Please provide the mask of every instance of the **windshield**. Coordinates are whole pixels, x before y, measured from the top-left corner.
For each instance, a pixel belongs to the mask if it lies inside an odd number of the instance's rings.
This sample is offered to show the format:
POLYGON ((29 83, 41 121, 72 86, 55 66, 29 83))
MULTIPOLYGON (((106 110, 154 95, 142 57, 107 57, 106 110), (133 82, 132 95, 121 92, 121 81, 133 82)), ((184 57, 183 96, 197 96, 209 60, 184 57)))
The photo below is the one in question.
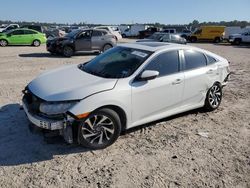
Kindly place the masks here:
POLYGON ((153 53, 147 51, 129 48, 123 47, 115 47, 100 55, 95 58, 89 62, 85 64, 82 64, 78 67, 82 70, 88 73, 105 78, 124 78, 129 76, 133 74, 138 67, 153 53))
POLYGON ((80 30, 75 30, 71 32, 64 36, 70 38, 71 38, 75 36, 75 35, 79 33, 80 30))

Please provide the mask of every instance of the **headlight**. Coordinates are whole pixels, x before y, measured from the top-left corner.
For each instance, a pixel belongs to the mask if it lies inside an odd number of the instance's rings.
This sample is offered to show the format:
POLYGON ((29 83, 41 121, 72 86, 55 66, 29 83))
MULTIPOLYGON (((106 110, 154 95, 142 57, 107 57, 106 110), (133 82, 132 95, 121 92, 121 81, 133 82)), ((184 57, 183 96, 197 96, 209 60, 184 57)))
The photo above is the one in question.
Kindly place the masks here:
POLYGON ((72 107, 78 102, 75 101, 73 102, 66 102, 52 103, 44 102, 46 103, 41 103, 39 109, 41 112, 49 115, 61 114, 64 113, 72 107))

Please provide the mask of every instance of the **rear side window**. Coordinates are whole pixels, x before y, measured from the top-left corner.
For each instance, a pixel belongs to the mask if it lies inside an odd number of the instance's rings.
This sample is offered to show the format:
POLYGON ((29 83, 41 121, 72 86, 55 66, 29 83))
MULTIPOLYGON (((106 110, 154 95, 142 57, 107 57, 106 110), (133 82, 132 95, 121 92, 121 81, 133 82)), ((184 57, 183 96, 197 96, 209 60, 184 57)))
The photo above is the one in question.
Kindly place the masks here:
POLYGON ((36 34, 36 32, 30 30, 26 30, 25 29, 24 34, 36 34))
POLYGON ((208 65, 211 64, 215 63, 217 60, 214 58, 208 55, 206 55, 207 57, 207 63, 208 65))
POLYGON ((179 58, 178 51, 169 51, 171 52, 166 52, 159 55, 152 60, 146 68, 146 70, 154 70, 159 72, 159 76, 163 76, 171 74, 176 73, 179 71, 179 58))
POLYGON ((93 32, 92 36, 94 37, 98 36, 102 36, 104 34, 100 31, 93 30, 93 32))
POLYGON ((191 50, 186 50, 184 51, 185 61, 185 70, 195 69, 198 68, 206 66, 206 58, 204 54, 202 53, 191 50))

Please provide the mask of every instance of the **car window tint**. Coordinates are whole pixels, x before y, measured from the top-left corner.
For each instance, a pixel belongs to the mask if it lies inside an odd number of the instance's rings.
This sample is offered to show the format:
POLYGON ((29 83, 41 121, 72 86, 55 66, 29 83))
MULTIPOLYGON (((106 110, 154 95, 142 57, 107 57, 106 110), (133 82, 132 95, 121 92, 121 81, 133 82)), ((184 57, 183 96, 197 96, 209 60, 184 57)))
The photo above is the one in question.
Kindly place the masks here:
POLYGON ((98 36, 102 36, 102 33, 103 32, 94 30, 92 35, 93 37, 98 36))
POLYGON ((146 68, 146 70, 154 70, 159 72, 159 76, 163 76, 175 73, 179 71, 179 60, 178 51, 169 51, 171 52, 166 52, 159 55, 152 60, 146 68))
POLYGON ((188 70, 198 68, 205 66, 206 66, 206 59, 204 55, 203 53, 202 55, 202 53, 191 50, 186 50, 184 51, 185 61, 185 70, 188 70))
POLYGON ((26 30, 25 29, 24 34, 36 34, 36 32, 30 30, 26 30))
POLYGON ((214 58, 208 55, 206 55, 207 57, 207 64, 212 64, 216 62, 217 60, 214 58))
POLYGON ((16 30, 11 33, 13 35, 23 35, 24 33, 24 31, 22 30, 16 30))

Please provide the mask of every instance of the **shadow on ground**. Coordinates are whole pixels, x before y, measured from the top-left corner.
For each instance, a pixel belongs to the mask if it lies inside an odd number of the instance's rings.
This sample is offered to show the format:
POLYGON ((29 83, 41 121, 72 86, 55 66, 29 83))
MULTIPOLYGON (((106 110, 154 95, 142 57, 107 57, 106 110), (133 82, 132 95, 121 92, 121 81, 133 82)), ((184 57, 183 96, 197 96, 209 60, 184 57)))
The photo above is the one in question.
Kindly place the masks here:
POLYGON ((24 112, 19 104, 9 104, 0 108, 0 166, 8 166, 25 164, 30 163, 43 161, 52 159, 54 155, 63 155, 73 153, 77 153, 90 151, 88 149, 74 145, 67 145, 61 137, 57 136, 48 140, 43 138, 45 137, 41 134, 35 134, 30 132, 29 127, 29 123, 26 117, 24 112))
MULTIPOLYGON (((68 58, 63 56, 63 55, 58 54, 42 53, 30 53, 26 54, 19 54, 19 57, 32 58, 68 58)), ((82 53, 79 52, 75 54, 71 57, 78 56, 94 56, 98 54, 96 53, 86 53, 82 52, 82 53)))
MULTIPOLYGON (((71 145, 68 145, 61 136, 56 136, 48 138, 43 137, 45 136, 41 133, 31 133, 29 127, 29 123, 24 112, 19 104, 9 104, 0 108, 0 166, 7 166, 18 165, 49 160, 53 159, 53 155, 65 155, 73 153, 77 153, 88 152, 92 150, 87 149, 75 144, 71 145)), ((160 122, 172 120, 172 119, 191 114, 205 113, 204 109, 199 109, 166 118, 130 129, 122 133, 123 135, 128 134, 132 132, 139 131, 143 128, 152 126, 160 122)))

